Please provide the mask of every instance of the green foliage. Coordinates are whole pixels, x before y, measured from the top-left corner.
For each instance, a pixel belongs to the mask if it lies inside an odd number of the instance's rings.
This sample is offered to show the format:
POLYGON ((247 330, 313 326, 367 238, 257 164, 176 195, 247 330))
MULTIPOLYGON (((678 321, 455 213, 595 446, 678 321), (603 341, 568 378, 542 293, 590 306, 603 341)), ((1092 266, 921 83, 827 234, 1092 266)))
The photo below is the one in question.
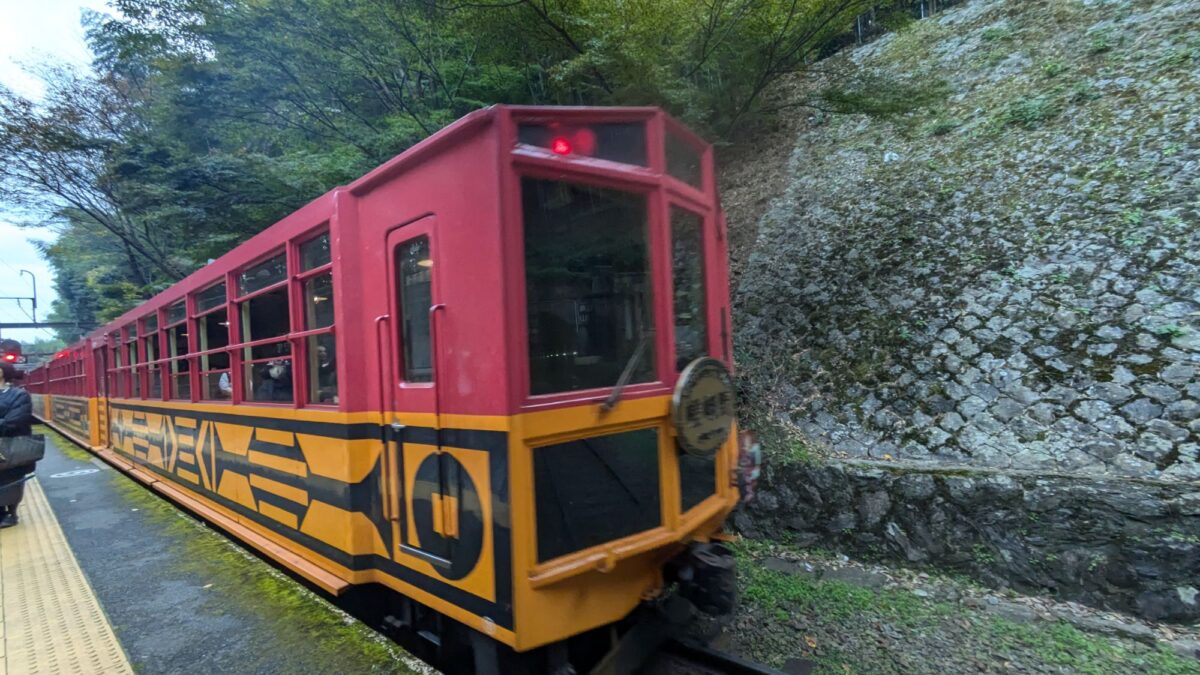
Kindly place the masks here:
MULTIPOLYGON (((467 3, 318 0, 112 0, 113 16, 86 14, 88 41, 96 55, 93 73, 53 72, 45 101, 34 102, 0 88, 0 186, 9 205, 32 225, 57 227, 68 240, 44 252, 57 272, 60 298, 54 316, 79 323, 61 337, 74 338, 201 266, 328 189, 348 182, 468 112, 493 103, 662 105, 716 141, 750 129, 763 113, 761 93, 782 76, 802 71, 852 25, 855 17, 879 4, 873 0, 754 0, 702 3, 685 0, 559 0, 483 0, 467 3)), ((845 108, 894 109, 898 101, 879 102, 851 93, 845 108)))
POLYGON ((1040 66, 1040 70, 1043 76, 1048 78, 1052 78, 1056 77, 1064 71, 1066 67, 1061 61, 1053 60, 1044 61, 1040 66))
POLYGON ((1178 324, 1165 324, 1155 328, 1154 331, 1157 335, 1171 339, 1184 336, 1188 333, 1188 329, 1185 327, 1178 324))
MULTIPOLYGON (((784 622, 801 616, 814 634, 823 633, 825 654, 837 654, 838 644, 847 627, 884 623, 891 629, 921 635, 950 631, 963 649, 977 649, 993 658, 1016 653, 1056 672, 1105 673, 1153 672, 1173 675, 1195 672, 1194 660, 1177 656, 1164 644, 1150 647, 1081 631, 1062 621, 1043 621, 1020 623, 914 595, 910 590, 895 588, 871 589, 807 574, 792 574, 766 569, 760 559, 776 553, 776 547, 753 540, 742 540, 734 544, 741 595, 746 603, 766 610, 769 620, 784 622)), ((985 558, 991 552, 980 546, 973 550, 977 558, 985 558)))
POLYGON ((827 87, 819 94, 824 107, 834 112, 846 114, 863 114, 879 116, 894 115, 938 105, 944 101, 950 92, 949 83, 938 78, 924 77, 900 80, 885 77, 877 73, 866 72, 827 87))
POLYGON ((1033 129, 1056 116, 1060 111, 1060 106, 1050 94, 1021 98, 1009 103, 1000 116, 1003 124, 1020 126, 1026 129, 1033 129))
POLYGON ((1111 51, 1114 47, 1114 39, 1108 31, 1098 31, 1093 33, 1087 46, 1087 53, 1090 55, 1096 55, 1111 51))
POLYGON ((1002 24, 989 27, 983 30, 981 34, 981 38, 986 41, 1008 41, 1013 39, 1015 34, 1011 27, 1006 24, 1002 24))

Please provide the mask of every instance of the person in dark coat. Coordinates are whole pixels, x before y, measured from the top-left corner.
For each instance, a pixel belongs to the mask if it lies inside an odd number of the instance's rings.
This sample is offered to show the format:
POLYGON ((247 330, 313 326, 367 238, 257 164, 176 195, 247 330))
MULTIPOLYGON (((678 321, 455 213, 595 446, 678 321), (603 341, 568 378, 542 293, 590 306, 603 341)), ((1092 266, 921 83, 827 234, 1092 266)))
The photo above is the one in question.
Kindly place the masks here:
MULTIPOLYGON (((23 389, 14 385, 19 373, 13 365, 0 362, 0 437, 28 436, 32 434, 32 403, 29 394, 23 389)), ((24 477, 33 470, 33 464, 0 470, 0 487, 0 501, 0 529, 17 525, 17 507, 23 496, 24 490, 24 477)))

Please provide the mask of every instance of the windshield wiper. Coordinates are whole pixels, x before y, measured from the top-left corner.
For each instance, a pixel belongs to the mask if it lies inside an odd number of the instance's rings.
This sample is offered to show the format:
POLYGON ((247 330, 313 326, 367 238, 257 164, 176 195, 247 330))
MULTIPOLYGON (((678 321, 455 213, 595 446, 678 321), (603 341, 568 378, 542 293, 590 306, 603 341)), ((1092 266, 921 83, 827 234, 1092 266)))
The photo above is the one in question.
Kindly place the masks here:
POLYGON ((634 371, 639 364, 647 346, 654 334, 653 329, 642 333, 639 342, 620 375, 610 395, 599 405, 602 412, 609 412, 619 400, 624 388, 632 377, 634 371))

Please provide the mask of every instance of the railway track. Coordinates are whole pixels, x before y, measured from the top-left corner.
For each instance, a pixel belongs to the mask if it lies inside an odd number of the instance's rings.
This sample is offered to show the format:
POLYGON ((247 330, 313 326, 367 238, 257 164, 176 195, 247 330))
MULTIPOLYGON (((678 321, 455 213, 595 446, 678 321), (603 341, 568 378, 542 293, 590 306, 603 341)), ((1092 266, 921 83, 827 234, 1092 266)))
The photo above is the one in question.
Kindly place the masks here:
POLYGON ((689 640, 673 639, 663 643, 654 659, 643 672, 647 675, 682 675, 686 673, 693 675, 808 675, 812 670, 812 664, 808 662, 792 662, 787 670, 778 670, 689 640))

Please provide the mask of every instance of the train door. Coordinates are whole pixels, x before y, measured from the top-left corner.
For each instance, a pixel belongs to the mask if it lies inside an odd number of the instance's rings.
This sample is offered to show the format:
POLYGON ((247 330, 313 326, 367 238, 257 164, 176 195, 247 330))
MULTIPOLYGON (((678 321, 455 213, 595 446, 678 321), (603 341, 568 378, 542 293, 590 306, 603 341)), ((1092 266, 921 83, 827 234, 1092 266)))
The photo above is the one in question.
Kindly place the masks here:
POLYGON ((388 468, 387 493, 396 557, 415 557, 437 567, 450 566, 457 536, 459 507, 455 498, 458 463, 444 451, 441 431, 439 327, 445 307, 441 302, 438 280, 439 272, 435 216, 428 216, 391 231, 387 239, 391 341, 391 355, 382 366, 391 390, 390 412, 393 421, 387 429, 388 468))

